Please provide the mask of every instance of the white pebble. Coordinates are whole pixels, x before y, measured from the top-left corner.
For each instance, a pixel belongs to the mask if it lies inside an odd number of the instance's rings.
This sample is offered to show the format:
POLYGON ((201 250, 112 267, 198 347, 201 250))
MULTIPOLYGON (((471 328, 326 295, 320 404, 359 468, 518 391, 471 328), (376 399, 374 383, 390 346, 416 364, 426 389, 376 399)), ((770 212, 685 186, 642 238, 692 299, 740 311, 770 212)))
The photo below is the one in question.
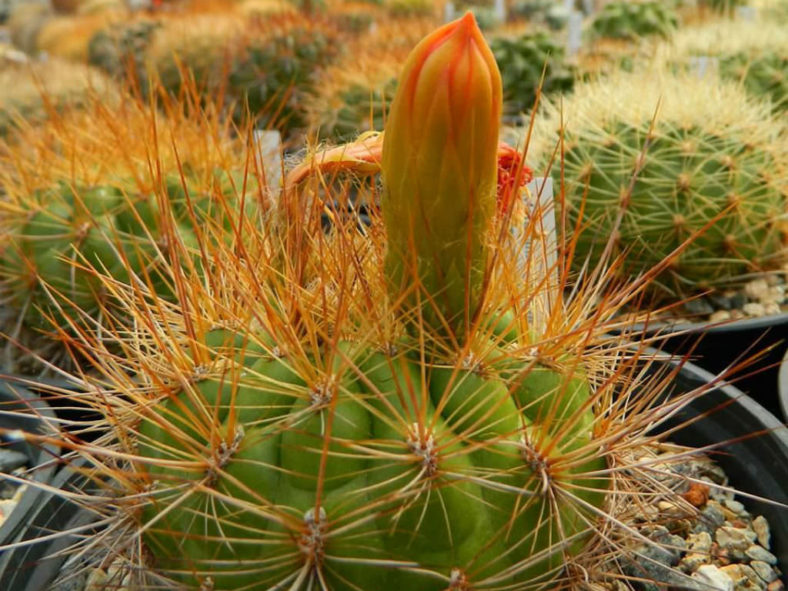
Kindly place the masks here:
POLYGON ((759 545, 753 544, 745 551, 746 555, 752 559, 765 562, 771 565, 775 565, 777 561, 776 557, 770 552, 759 545))
POLYGON ((757 533, 758 541, 765 549, 770 549, 770 529, 767 520, 762 516, 757 516, 752 522, 752 528, 757 533))
POLYGON ((769 291, 769 287, 768 282, 764 279, 757 279, 745 284, 744 289, 745 295, 752 300, 761 300, 769 291))
POLYGON ((764 304, 753 302, 744 304, 742 310, 745 315, 752 317, 761 317, 766 314, 766 310, 764 304))
POLYGON ((776 580, 778 576, 775 570, 770 565, 765 562, 757 560, 753 560, 750 564, 751 567, 761 579, 767 583, 771 583, 772 581, 776 580))
POLYGON ((746 513, 744 505, 738 501, 731 499, 727 499, 723 501, 725 506, 736 514, 741 515, 746 513))
POLYGON ((722 322, 731 319, 731 312, 727 310, 718 310, 711 314, 709 318, 710 322, 722 322))
POLYGON ((734 591, 734 583, 732 578, 727 574, 714 565, 707 564, 699 567, 696 572, 690 576, 695 579, 708 585, 716 591, 734 591))
POLYGON ((715 536, 717 542, 722 549, 730 549, 745 550, 749 548, 755 541, 757 537, 754 531, 746 529, 724 526, 717 529, 715 536))

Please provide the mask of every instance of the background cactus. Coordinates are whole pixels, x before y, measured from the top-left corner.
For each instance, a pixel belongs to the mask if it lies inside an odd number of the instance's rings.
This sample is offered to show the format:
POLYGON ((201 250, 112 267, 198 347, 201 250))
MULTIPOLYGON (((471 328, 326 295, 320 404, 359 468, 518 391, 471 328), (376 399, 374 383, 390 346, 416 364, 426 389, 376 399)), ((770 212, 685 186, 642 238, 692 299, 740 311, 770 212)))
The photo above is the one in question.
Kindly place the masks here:
POLYGON ((595 14, 591 23, 591 30, 597 37, 632 39, 656 35, 667 38, 678 27, 678 18, 675 12, 668 3, 649 0, 635 2, 612 2, 605 5, 600 11, 595 14))
POLYGON ((125 23, 116 23, 95 33, 90 40, 88 48, 88 59, 90 64, 100 68, 117 78, 123 78, 130 74, 134 75, 139 84, 148 84, 145 69, 145 53, 152 35, 161 24, 155 20, 145 19, 140 19, 125 23))
POLYGON ((716 60, 716 64, 709 64, 710 69, 716 66, 721 77, 739 83, 754 97, 771 102, 775 115, 785 111, 788 105, 788 39, 784 33, 784 25, 769 21, 725 21, 698 27, 689 28, 679 32, 670 42, 660 49, 659 58, 674 66, 688 67, 692 59, 702 55, 716 60))
POLYGON ((228 91, 238 103, 238 117, 248 108, 251 113, 261 117, 260 126, 276 126, 282 129, 304 128, 305 123, 302 103, 306 94, 317 82, 317 73, 341 54, 342 46, 338 32, 330 26, 307 23, 288 27, 259 40, 255 34, 250 34, 250 42, 234 57, 229 78, 228 91))
POLYGON ((512 38, 497 37, 491 41, 491 48, 500 69, 503 81, 505 110, 510 116, 527 112, 533 107, 537 89, 541 87, 542 93, 546 95, 571 91, 574 84, 574 74, 573 67, 564 61, 565 48, 547 33, 540 32, 512 38))
MULTIPOLYGON (((687 75, 678 77, 647 72, 640 75, 620 75, 611 79, 577 87, 573 96, 565 101, 564 158, 560 172, 554 168, 555 179, 565 174, 565 201, 568 227, 582 230, 575 240, 579 265, 588 257, 596 265, 610 240, 613 255, 626 254, 621 272, 631 276, 647 273, 662 262, 671 262, 654 285, 661 296, 685 296, 700 289, 729 284, 749 273, 774 268, 783 262, 786 206, 786 152, 779 138, 781 126, 762 105, 750 102, 738 86, 687 75), (708 229, 680 253, 674 252, 681 244, 708 225, 708 229)), ((559 117, 558 107, 551 108, 551 120, 543 127, 546 151, 536 150, 549 160, 558 137, 559 117)))
POLYGON ((723 13, 733 13, 737 7, 748 5, 748 0, 701 0, 700 4, 716 12, 723 13))
MULTIPOLYGON (((258 165, 246 160, 245 140, 231 137, 226 123, 220 123, 215 115, 192 106, 169 105, 168 116, 128 96, 111 103, 103 101, 100 95, 90 95, 84 109, 68 110, 46 126, 22 126, 0 148, 0 174, 5 194, 0 206, 0 227, 8 238, 0 254, 0 297, 8 309, 16 311, 6 332, 18 338, 23 326, 52 333, 71 329, 67 317, 84 315, 99 323, 111 298, 112 288, 100 289, 95 273, 84 268, 93 264, 118 281, 171 299, 174 289, 169 266, 177 264, 189 265, 197 240, 196 235, 213 227, 228 241, 236 240, 243 230, 238 221, 242 207, 247 219, 254 219, 264 198, 258 185, 243 172, 258 165), (182 245, 183 255, 173 260, 173 242, 182 245), (225 173, 222 165, 235 162, 233 174, 225 173), (157 168, 151 168, 151 149, 155 149, 157 168)), ((38 336, 25 343, 33 350, 44 344, 38 336)))
POLYGON ((317 84, 304 96, 303 105, 308 128, 317 133, 320 139, 342 140, 349 141, 362 132, 382 129, 397 86, 397 77, 408 54, 414 45, 435 27, 431 20, 409 19, 404 22, 397 20, 381 23, 375 30, 348 41, 347 48, 337 60, 324 69, 317 84))
POLYGON ((114 82, 96 69, 54 58, 44 62, 32 62, 25 60, 9 63, 0 70, 0 101, 4 105, 0 112, 0 134, 8 133, 19 121, 41 122, 55 115, 61 110, 86 104, 91 94, 104 95, 109 104, 117 98, 118 89, 114 82))

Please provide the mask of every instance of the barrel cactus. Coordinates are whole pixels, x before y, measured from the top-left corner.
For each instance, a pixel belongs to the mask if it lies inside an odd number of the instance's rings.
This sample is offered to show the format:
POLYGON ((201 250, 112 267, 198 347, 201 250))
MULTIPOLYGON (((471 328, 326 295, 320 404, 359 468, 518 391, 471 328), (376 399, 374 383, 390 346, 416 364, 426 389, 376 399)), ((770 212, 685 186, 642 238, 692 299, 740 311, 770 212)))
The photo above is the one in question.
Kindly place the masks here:
POLYGON ((5 238, 0 255, 0 297, 8 309, 15 311, 13 323, 49 333, 55 328, 70 330, 69 316, 88 317, 99 323, 111 298, 112 288, 99 283, 97 269, 122 284, 136 284, 138 289, 155 292, 163 299, 171 298, 174 288, 170 271, 172 264, 186 264, 197 243, 197 235, 211 227, 223 232, 225 240, 233 241, 240 232, 237 221, 241 210, 251 221, 260 201, 259 185, 245 173, 245 143, 231 138, 210 115, 180 112, 181 105, 168 118, 138 100, 127 96, 112 104, 96 94, 87 101, 86 112, 75 109, 60 115, 51 125, 23 127, 15 131, 1 148, 4 165, 0 173, 5 194, 0 204, 0 227, 5 238), (151 172, 150 146, 156 146, 156 172, 151 172), (229 173, 219 166, 228 161, 236 162, 237 169, 229 173), (174 258, 173 241, 184 249, 174 258))
MULTIPOLYGON (((394 590, 571 589, 599 575, 627 538, 643 539, 636 525, 619 521, 619 505, 641 492, 652 503, 665 497, 688 506, 670 487, 658 487, 632 449, 649 441, 652 427, 675 409, 649 409, 649 399, 636 399, 629 385, 640 369, 615 367, 629 348, 599 341, 612 310, 586 302, 538 304, 547 284, 534 265, 542 248, 523 250, 513 235, 510 216, 499 205, 500 190, 520 190, 522 166, 515 151, 498 144, 502 89, 494 58, 470 14, 435 31, 415 48, 405 65, 384 134, 364 136, 352 144, 318 154, 290 173, 278 212, 239 249, 215 240, 205 248, 207 278, 178 273, 179 306, 168 306, 129 297, 123 313, 137 319, 133 336, 122 330, 85 331, 71 341, 89 354, 99 371, 77 378, 113 429, 95 444, 69 443, 90 466, 82 471, 103 489, 104 535, 85 537, 84 554, 115 570, 109 584, 144 589, 291 590, 394 590), (383 175, 382 210, 373 207, 369 228, 336 215, 328 233, 309 231, 327 206, 315 197, 325 189, 320 175, 342 167, 383 175), (501 151, 516 165, 511 183, 502 183, 501 151)), ((526 235, 532 247, 539 236, 535 225, 526 235)))
POLYGON ((574 82, 573 68, 564 61, 565 48, 544 31, 513 38, 498 37, 491 41, 491 47, 503 77, 504 101, 505 110, 512 115, 529 111, 534 105, 538 88, 544 94, 568 92, 572 89, 574 82))
POLYGON ((746 6, 749 2, 746 0, 701 0, 700 5, 706 7, 715 12, 722 13, 731 13, 735 11, 735 9, 741 6, 746 6))
POLYGON ((740 83, 752 97, 771 102, 775 115, 784 112, 788 106, 788 40, 784 25, 770 21, 752 21, 732 20, 686 29, 677 33, 670 43, 660 48, 659 55, 673 67, 688 67, 699 58, 708 58, 709 68, 715 67, 722 78, 740 83))
POLYGON ((90 40, 88 48, 88 57, 89 63, 101 69, 118 78, 123 78, 132 73, 141 84, 147 84, 145 68, 145 52, 153 34, 162 24, 152 19, 140 19, 125 23, 114 23, 95 33, 90 40))
POLYGON ((591 25, 591 29, 595 36, 609 38, 635 39, 655 35, 663 37, 669 37, 678 26, 678 16, 668 3, 649 0, 635 2, 612 2, 605 5, 603 9, 594 15, 591 25))
POLYGON ((662 297, 686 296, 703 289, 730 284, 748 273, 776 268, 783 262, 786 201, 786 153, 780 139, 781 124, 771 117, 765 105, 751 102, 740 88, 709 76, 656 74, 647 71, 641 75, 629 74, 575 88, 575 94, 564 103, 564 127, 558 105, 550 108, 551 117, 543 127, 544 162, 550 159, 562 128, 564 159, 560 171, 553 171, 557 180, 564 174, 565 205, 571 225, 583 230, 574 240, 580 265, 586 260, 611 264, 615 255, 626 254, 620 272, 632 276, 664 271, 653 285, 662 297), (689 238, 695 239, 679 253, 678 249, 689 238))
POLYGON ((252 115, 260 118, 262 126, 274 126, 286 130, 301 128, 305 125, 302 103, 305 95, 315 85, 318 72, 341 54, 342 42, 338 32, 333 25, 316 23, 295 24, 283 27, 281 31, 271 31, 261 40, 253 33, 249 33, 249 41, 233 57, 229 78, 228 89, 231 96, 237 103, 237 113, 240 117, 248 110, 252 115))
POLYGON ((56 116, 58 112, 88 104, 93 96, 101 95, 109 102, 114 101, 119 90, 114 82, 97 69, 55 58, 43 62, 29 62, 25 59, 19 63, 8 63, 0 72, 0 100, 3 106, 0 110, 0 135, 5 135, 23 122, 30 123, 40 123, 56 116))

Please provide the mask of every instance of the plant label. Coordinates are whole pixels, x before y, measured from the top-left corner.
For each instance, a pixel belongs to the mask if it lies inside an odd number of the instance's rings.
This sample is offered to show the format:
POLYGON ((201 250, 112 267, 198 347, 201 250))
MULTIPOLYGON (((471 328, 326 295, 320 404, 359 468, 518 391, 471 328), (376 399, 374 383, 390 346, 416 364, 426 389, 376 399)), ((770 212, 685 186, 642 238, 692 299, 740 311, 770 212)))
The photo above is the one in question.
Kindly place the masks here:
POLYGON ((453 2, 447 2, 444 6, 444 22, 448 23, 454 20, 456 15, 456 10, 453 2))
POLYGON ((264 179, 268 194, 273 201, 277 200, 281 191, 282 185, 282 140, 280 132, 275 130, 255 130, 253 137, 254 145, 256 149, 256 153, 259 158, 260 169, 264 175, 264 179))
POLYGON ((582 32, 583 16, 582 12, 573 10, 569 15, 568 24, 567 53, 569 57, 576 55, 582 46, 582 32))

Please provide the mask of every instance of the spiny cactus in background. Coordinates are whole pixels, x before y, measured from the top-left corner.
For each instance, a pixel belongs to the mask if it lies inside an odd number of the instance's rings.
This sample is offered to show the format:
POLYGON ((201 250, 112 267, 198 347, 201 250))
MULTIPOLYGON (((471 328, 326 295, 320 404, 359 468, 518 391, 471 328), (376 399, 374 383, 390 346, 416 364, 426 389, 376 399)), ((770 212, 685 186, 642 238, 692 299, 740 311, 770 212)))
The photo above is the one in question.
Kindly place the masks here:
POLYGON ((320 139, 350 140, 362 132, 382 128, 397 85, 397 76, 407 55, 407 51, 403 51, 398 42, 394 44, 387 43, 376 35, 378 43, 375 47, 361 49, 371 41, 367 36, 349 46, 345 56, 325 69, 320 81, 305 98, 303 105, 309 129, 315 131, 320 139))
POLYGON ((723 13, 733 13, 737 7, 749 4, 748 0, 700 0, 699 4, 716 12, 723 13))
POLYGON ((23 2, 14 6, 6 23, 9 34, 14 45, 26 53, 35 54, 37 36, 43 25, 54 17, 51 7, 44 3, 37 3, 23 2))
POLYGON ((780 141, 781 124, 770 116, 767 107, 751 102, 737 85, 692 75, 674 76, 646 71, 639 75, 619 75, 606 80, 575 87, 575 93, 563 103, 565 126, 560 124, 559 106, 550 107, 550 116, 539 133, 547 150, 537 149, 544 162, 550 158, 561 127, 563 131, 564 161, 552 174, 557 178, 565 174, 565 198, 568 228, 577 227, 581 235, 574 237, 578 267, 590 256, 592 266, 598 263, 607 248, 612 255, 625 254, 622 272, 635 277, 670 259, 670 265, 654 284, 661 297, 683 297, 699 290, 731 283, 748 273, 778 267, 785 258, 784 237, 786 209, 786 152, 780 141), (673 252, 689 238, 703 232, 680 253, 673 252))
POLYGON ((172 94, 178 94, 186 82, 185 77, 194 80, 198 88, 205 89, 207 94, 213 94, 225 81, 227 68, 247 26, 242 18, 234 13, 226 12, 221 14, 209 13, 195 13, 161 21, 162 26, 152 32, 145 56, 148 75, 164 90, 172 94))
POLYGON ((54 56, 83 64, 87 61, 90 40, 95 33, 112 21, 125 16, 110 13, 85 16, 57 16, 46 21, 37 33, 35 45, 35 55, 42 54, 49 56, 54 56))
POLYGON ((434 16, 438 13, 435 0, 385 0, 385 5, 390 14, 397 17, 421 17, 434 16))
POLYGON ((574 69, 564 61, 564 47, 544 31, 515 38, 496 38, 491 41, 491 48, 500 69, 503 81, 505 112, 512 116, 527 112, 533 107, 537 89, 541 88, 543 94, 570 92, 574 84, 574 69))
POLYGON ((736 20, 718 22, 681 31, 667 44, 660 49, 658 58, 673 66, 689 67, 693 59, 703 55, 717 61, 708 65, 709 69, 716 66, 721 77, 738 83, 754 97, 771 102, 773 110, 777 115, 788 108, 788 37, 783 24, 773 22, 736 20))
POLYGON ((158 21, 147 19, 142 19, 124 23, 116 23, 97 32, 90 40, 88 48, 88 59, 90 64, 100 68, 117 78, 133 75, 144 91, 147 80, 145 68, 145 53, 152 35, 161 25, 158 21))
POLYGON ((314 87, 318 71, 333 61, 343 50, 337 31, 325 26, 294 26, 260 40, 254 38, 234 56, 229 77, 228 92, 238 103, 237 116, 241 118, 247 107, 252 115, 260 117, 259 126, 276 126, 285 130, 301 128, 305 125, 302 102, 306 93, 314 87))
POLYGON ((311 127, 319 130, 320 137, 343 140, 349 140, 363 132, 382 128, 385 122, 386 114, 397 87, 397 80, 394 76, 378 86, 356 82, 343 89, 337 88, 333 97, 323 96, 315 97, 312 102, 313 112, 310 113, 311 127))
MULTIPOLYGON (((227 128, 214 114, 189 106, 166 104, 169 117, 128 96, 111 103, 91 94, 83 111, 69 110, 44 127, 20 127, 0 148, 0 178, 5 194, 0 206, 0 227, 7 239, 0 254, 0 297, 7 309, 15 310, 13 332, 27 328, 69 330, 68 316, 83 314, 99 323, 113 291, 111 287, 101 286, 88 265, 101 269, 115 280, 155 292, 162 298, 171 298, 175 288, 169 268, 175 264, 189 265, 199 234, 211 229, 233 243, 244 230, 238 219, 254 220, 261 200, 260 186, 244 172, 257 164, 245 161, 246 149, 243 139, 232 139, 227 128), (182 256, 173 260, 173 242, 182 245, 182 256), (229 162, 235 163, 231 174, 221 167, 229 162)), ((26 347, 35 349, 49 341, 32 336, 26 347)))
POLYGON ((568 21, 569 16, 569 12, 563 3, 557 3, 552 0, 516 0, 509 4, 509 14, 513 16, 520 16, 525 18, 531 23, 544 23, 552 30, 559 30, 565 27, 568 21))
POLYGON ((350 140, 362 132, 383 128, 389 108, 397 86, 397 77, 413 46, 434 29, 434 23, 428 19, 390 19, 379 24, 375 30, 348 41, 346 49, 340 57, 322 71, 319 82, 304 96, 303 105, 308 128, 317 133, 318 139, 350 140))
POLYGON ((595 36, 606 38, 636 39, 654 35, 668 38, 678 26, 678 18, 675 12, 667 3, 651 0, 646 0, 641 2, 612 2, 606 5, 594 15, 591 25, 591 29, 595 36))
POLYGON ((110 103, 117 98, 118 89, 113 81, 96 69, 54 58, 43 62, 25 62, 7 65, 0 70, 0 135, 6 134, 20 122, 41 122, 51 117, 61 110, 71 107, 77 107, 87 101, 91 93, 102 94, 110 103))

